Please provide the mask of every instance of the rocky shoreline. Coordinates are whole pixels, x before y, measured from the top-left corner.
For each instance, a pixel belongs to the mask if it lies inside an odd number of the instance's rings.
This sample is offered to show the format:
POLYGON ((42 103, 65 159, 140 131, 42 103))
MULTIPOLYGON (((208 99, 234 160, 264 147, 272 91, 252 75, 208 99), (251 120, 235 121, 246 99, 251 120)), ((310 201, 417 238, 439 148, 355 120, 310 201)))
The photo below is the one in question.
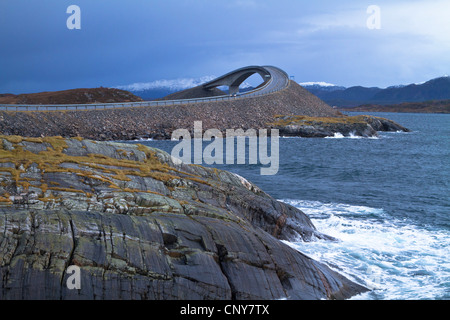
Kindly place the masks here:
POLYGON ((194 121, 202 121, 203 129, 278 129, 281 136, 324 137, 339 133, 343 135, 377 136, 377 131, 409 131, 391 120, 369 116, 348 117, 333 109, 292 81, 287 89, 267 96, 240 100, 162 107, 149 107, 78 111, 21 112, 0 112, 0 230, 0 299, 97 299, 204 300, 347 299, 367 289, 285 244, 281 240, 308 242, 318 238, 327 241, 337 241, 316 229, 306 214, 292 206, 277 201, 246 179, 230 172, 174 162, 170 155, 162 151, 137 144, 122 144, 104 140, 170 139, 173 131, 181 128, 193 131, 194 121), (70 265, 81 269, 81 289, 71 290, 66 283, 70 265))
MULTIPOLYGON (((210 118, 195 117, 185 118, 178 121, 179 125, 175 126, 163 120, 155 127, 149 128, 138 115, 130 117, 128 110, 122 110, 92 111, 83 111, 79 113, 48 113, 44 112, 30 113, 19 112, 15 113, 0 113, 0 134, 9 135, 20 135, 31 137, 62 136, 66 138, 80 137, 100 141, 118 141, 151 139, 156 140, 171 140, 173 132, 178 129, 187 129, 193 135, 195 121, 202 121, 203 130, 218 129, 225 136, 228 129, 241 129, 245 130, 252 129, 278 129, 281 136, 312 138, 318 138, 331 137, 337 134, 345 136, 377 137, 379 131, 396 132, 409 132, 410 130, 391 120, 368 115, 351 117, 347 116, 319 117, 314 117, 294 115, 276 115, 265 123, 254 123, 243 125, 232 122, 227 126, 222 123, 217 127, 211 123, 210 118), (84 130, 78 130, 82 124, 84 130), (117 126, 113 123, 117 120, 117 126)), ((152 121, 160 118, 156 117, 152 121)))
POLYGON ((233 173, 199 166, 174 163, 167 153, 140 145, 123 144, 57 137, 31 138, 16 136, 0 136, 0 276, 0 299, 153 299, 160 300, 183 299, 345 299, 368 290, 290 247, 279 240, 309 241, 315 238, 334 239, 318 232, 307 216, 298 209, 275 200, 250 182, 233 173), (67 269, 71 264, 81 268, 81 290, 71 290, 66 287, 67 269))
POLYGON ((410 130, 391 120, 379 117, 363 115, 364 116, 342 117, 319 117, 297 116, 277 116, 275 121, 269 124, 271 128, 278 129, 281 136, 310 137, 321 138, 333 136, 339 134, 345 137, 351 136, 370 137, 377 137, 379 131, 390 132, 409 132, 410 130))

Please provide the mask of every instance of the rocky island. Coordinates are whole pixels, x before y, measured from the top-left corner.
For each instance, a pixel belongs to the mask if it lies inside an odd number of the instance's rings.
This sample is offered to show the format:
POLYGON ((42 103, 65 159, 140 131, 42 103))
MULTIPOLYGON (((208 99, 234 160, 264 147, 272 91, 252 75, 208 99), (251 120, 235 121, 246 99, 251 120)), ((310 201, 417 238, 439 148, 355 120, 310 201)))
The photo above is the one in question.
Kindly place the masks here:
POLYGON ((286 245, 280 239, 309 241, 315 238, 335 240, 317 231, 307 216, 298 209, 277 201, 249 181, 233 173, 195 165, 178 164, 165 152, 140 145, 92 141, 79 138, 0 136, 0 299, 296 299, 344 299, 368 290, 320 263, 286 245), (81 269, 81 289, 69 290, 66 285, 68 267, 75 265, 81 269))

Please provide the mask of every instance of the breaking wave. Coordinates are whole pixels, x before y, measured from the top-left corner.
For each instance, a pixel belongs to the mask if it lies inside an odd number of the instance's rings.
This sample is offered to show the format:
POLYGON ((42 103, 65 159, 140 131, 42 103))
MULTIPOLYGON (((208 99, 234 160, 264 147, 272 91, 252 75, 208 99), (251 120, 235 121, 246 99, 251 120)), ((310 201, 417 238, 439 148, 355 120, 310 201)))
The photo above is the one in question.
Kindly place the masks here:
POLYGON ((372 290, 353 299, 361 299, 406 300, 411 299, 450 299, 450 262, 448 258, 450 254, 450 232, 446 230, 421 227, 410 224, 405 220, 400 220, 390 217, 385 213, 383 209, 335 203, 323 203, 315 201, 286 200, 282 201, 303 210, 311 219, 319 231, 339 239, 339 243, 320 240, 315 240, 311 242, 285 242, 300 251, 342 273, 372 290))

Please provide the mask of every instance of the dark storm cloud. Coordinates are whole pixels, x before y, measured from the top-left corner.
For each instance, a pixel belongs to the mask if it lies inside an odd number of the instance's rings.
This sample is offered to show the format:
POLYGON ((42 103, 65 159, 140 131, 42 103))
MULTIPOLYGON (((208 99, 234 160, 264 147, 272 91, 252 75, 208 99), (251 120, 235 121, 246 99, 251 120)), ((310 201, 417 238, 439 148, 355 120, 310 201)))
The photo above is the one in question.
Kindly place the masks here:
POLYGON ((218 75, 246 65, 259 64, 274 64, 284 69, 299 81, 325 81, 345 85, 388 85, 422 80, 447 73, 450 62, 448 55, 448 25, 442 14, 448 6, 445 1, 379 1, 383 19, 382 30, 368 30, 366 26, 367 8, 371 3, 362 1, 305 1, 293 0, 265 1, 237 0, 233 1, 193 0, 137 1, 91 0, 49 1, 1 0, 0 5, 0 92, 20 93, 83 87, 113 86, 164 79, 218 75), (74 4, 81 8, 81 30, 70 30, 66 27, 67 7, 74 4), (429 21, 425 26, 409 24, 410 21, 429 21))

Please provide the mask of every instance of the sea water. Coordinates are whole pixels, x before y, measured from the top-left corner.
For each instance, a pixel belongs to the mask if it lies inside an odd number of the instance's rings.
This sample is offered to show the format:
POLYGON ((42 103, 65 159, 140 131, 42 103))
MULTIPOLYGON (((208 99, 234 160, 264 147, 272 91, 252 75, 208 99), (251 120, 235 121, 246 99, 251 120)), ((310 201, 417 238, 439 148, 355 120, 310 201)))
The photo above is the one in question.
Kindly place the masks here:
MULTIPOLYGON (((340 133, 325 139, 307 138, 280 138, 280 166, 278 174, 273 176, 261 176, 258 165, 216 165, 217 168, 234 172, 246 178, 275 198, 298 208, 306 213, 319 231, 337 238, 337 243, 313 238, 311 242, 292 241, 287 244, 372 290, 352 299, 450 299, 450 115, 438 114, 371 113, 395 121, 413 131, 409 132, 380 133, 378 138, 343 137, 340 133)), ((176 141, 141 141, 141 143, 170 152, 176 141)))

